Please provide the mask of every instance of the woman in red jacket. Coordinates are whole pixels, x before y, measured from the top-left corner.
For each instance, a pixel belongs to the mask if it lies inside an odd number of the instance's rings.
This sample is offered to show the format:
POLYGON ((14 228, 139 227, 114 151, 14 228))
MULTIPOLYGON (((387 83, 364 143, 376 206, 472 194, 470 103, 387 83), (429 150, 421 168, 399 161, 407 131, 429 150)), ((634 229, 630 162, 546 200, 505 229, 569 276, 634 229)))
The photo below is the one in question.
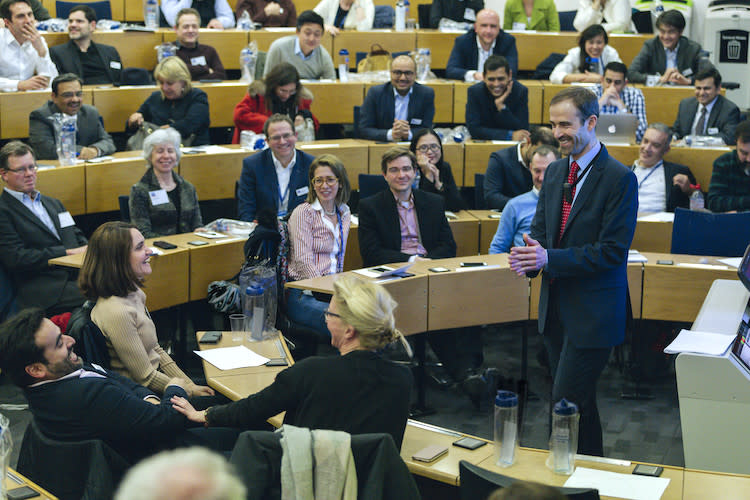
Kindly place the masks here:
POLYGON ((241 130, 251 130, 258 134, 262 133, 264 123, 268 117, 275 113, 279 113, 287 115, 294 121, 295 127, 304 123, 306 118, 311 118, 314 122, 316 133, 319 127, 318 121, 310 111, 310 107, 313 97, 311 92, 301 85, 299 75, 295 67, 288 63, 281 63, 272 69, 266 76, 264 80, 253 81, 249 86, 247 95, 237 105, 234 110, 234 117, 235 129, 233 139, 234 144, 239 143, 241 130))

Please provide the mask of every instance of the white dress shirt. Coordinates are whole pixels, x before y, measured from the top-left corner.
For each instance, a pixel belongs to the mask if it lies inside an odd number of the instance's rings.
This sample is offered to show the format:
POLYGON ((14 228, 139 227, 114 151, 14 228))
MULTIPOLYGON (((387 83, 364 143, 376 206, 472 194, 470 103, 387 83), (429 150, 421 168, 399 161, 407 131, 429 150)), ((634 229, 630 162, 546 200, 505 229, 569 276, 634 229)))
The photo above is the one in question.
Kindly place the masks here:
POLYGON ((41 75, 48 76, 50 81, 58 75, 57 68, 51 60, 46 41, 42 38, 46 53, 44 57, 40 56, 29 40, 20 45, 8 28, 1 28, 0 33, 0 91, 7 92, 13 92, 18 91, 18 83, 28 79, 35 75, 41 75))

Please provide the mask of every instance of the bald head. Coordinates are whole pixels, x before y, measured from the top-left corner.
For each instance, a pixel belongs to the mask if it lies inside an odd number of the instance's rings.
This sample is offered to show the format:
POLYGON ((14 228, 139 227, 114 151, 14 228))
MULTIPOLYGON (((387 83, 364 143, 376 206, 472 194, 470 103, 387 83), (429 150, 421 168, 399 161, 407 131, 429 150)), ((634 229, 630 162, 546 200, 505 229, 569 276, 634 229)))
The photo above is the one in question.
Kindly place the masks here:
POLYGON ((413 86, 416 79, 416 65, 413 59, 409 56, 405 55, 401 55, 393 59, 391 66, 391 83, 394 89, 401 95, 406 95, 413 86))
POLYGON ((484 9, 477 13, 474 28, 478 39, 481 45, 484 50, 489 50, 492 44, 498 36, 500 31, 500 21, 498 13, 490 9, 484 9))

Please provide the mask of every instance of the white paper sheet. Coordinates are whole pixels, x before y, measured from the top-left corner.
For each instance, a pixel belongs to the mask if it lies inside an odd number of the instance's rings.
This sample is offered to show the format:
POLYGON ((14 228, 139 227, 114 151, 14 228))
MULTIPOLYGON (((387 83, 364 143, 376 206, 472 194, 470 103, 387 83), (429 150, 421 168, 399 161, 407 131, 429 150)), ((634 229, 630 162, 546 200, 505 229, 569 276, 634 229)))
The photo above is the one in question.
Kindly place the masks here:
POLYGON ((674 213, 664 212, 658 212, 638 217, 637 221, 652 222, 674 222, 674 213))
POLYGON ((734 339, 734 335, 729 335, 707 332, 694 331, 682 329, 674 341, 665 348, 664 352, 668 354, 674 354, 686 352, 719 356, 725 352, 734 339))
POLYGON ((587 488, 597 488, 601 497, 607 496, 626 499, 639 500, 659 500, 670 482, 669 478, 643 476, 603 471, 581 467, 577 467, 574 472, 566 482, 564 487, 587 488))
POLYGON ((640 262, 643 263, 648 262, 648 261, 647 257, 641 254, 636 250, 629 250, 628 259, 628 263, 636 263, 640 262))
POLYGON ((269 358, 261 356, 244 346, 237 346, 233 347, 210 349, 201 351, 197 350, 193 351, 199 356, 221 370, 229 370, 239 368, 260 366, 269 361, 269 358))
POLYGON ((735 268, 739 268, 740 265, 742 260, 742 257, 734 257, 736 258, 732 258, 718 259, 717 260, 722 263, 735 268))
POLYGON ((412 262, 398 268, 394 268, 389 266, 378 266, 371 268, 353 270, 355 273, 372 278, 385 278, 405 272, 414 264, 412 262))

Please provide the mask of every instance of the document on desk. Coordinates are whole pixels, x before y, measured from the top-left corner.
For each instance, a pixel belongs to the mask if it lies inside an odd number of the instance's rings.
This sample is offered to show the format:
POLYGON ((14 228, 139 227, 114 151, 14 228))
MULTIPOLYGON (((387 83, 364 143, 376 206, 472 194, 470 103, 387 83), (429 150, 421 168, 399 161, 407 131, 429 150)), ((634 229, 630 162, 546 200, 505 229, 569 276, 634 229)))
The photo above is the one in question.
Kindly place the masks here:
POLYGON ((229 370, 239 368, 252 367, 264 365, 270 359, 256 353, 244 346, 231 347, 210 349, 200 351, 198 350, 193 351, 199 356, 221 370, 229 370))
POLYGON ((728 266, 736 268, 739 268, 740 265, 742 260, 742 257, 733 257, 735 258, 731 258, 717 259, 717 261, 727 265, 728 266))
POLYGON ((642 254, 641 254, 636 250, 630 249, 628 255, 628 263, 644 263, 648 262, 648 261, 647 257, 642 254))
POLYGON ((675 340, 664 349, 664 352, 668 354, 676 354, 685 352, 718 356, 723 355, 734 340, 736 336, 709 332, 694 331, 682 329, 675 340))
POLYGON ((642 216, 637 218, 637 221, 650 222, 674 222, 674 213, 664 212, 658 212, 642 216))
POLYGON ((564 486, 574 488, 596 488, 602 497, 606 496, 634 500, 659 500, 663 494, 670 480, 667 478, 642 476, 604 471, 581 467, 577 467, 564 486))

